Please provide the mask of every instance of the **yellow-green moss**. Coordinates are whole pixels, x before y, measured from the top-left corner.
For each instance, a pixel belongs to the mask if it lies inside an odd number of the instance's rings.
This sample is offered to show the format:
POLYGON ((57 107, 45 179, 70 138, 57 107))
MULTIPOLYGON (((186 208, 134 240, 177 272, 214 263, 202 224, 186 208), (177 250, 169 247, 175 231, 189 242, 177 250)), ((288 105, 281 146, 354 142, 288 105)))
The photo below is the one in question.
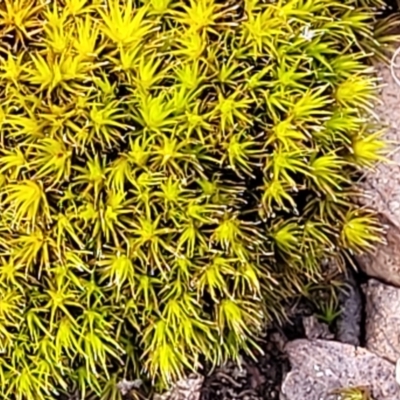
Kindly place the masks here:
MULTIPOLYGON (((381 232, 372 214, 355 206, 352 182, 359 168, 381 159, 384 145, 368 117, 373 104, 376 81, 366 63, 371 51, 379 50, 374 29, 380 1, 290 0, 279 1, 153 0, 146 1, 30 0, 4 0, 0 2, 0 370, 0 399, 31 400, 54 399, 58 393, 77 387, 82 397, 120 398, 114 383, 143 374, 165 385, 206 361, 218 364, 254 347, 257 334, 271 319, 282 316, 282 300, 298 293, 303 284, 320 276, 322 259, 343 257, 344 251, 357 252, 370 249, 381 232)), ((396 22, 392 19, 379 25, 379 39, 385 45, 394 40, 385 29, 396 22)))

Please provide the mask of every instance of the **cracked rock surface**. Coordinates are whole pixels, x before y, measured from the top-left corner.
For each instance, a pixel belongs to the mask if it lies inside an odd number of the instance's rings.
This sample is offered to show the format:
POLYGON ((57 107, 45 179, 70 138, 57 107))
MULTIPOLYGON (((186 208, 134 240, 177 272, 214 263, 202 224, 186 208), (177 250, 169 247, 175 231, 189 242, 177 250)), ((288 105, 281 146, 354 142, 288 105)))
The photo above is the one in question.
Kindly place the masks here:
POLYGON ((292 369, 287 375, 282 386, 281 400, 339 400, 340 396, 334 393, 339 389, 354 387, 367 387, 375 400, 400 400, 400 388, 395 379, 395 365, 365 349, 333 341, 319 340, 312 341, 304 339, 298 339, 287 344, 286 348, 292 369))
POLYGON ((400 289, 392 286, 386 285, 378 281, 371 279, 364 287, 364 291, 366 299, 366 324, 365 328, 366 338, 366 346, 369 350, 382 357, 394 363, 400 358, 400 289))

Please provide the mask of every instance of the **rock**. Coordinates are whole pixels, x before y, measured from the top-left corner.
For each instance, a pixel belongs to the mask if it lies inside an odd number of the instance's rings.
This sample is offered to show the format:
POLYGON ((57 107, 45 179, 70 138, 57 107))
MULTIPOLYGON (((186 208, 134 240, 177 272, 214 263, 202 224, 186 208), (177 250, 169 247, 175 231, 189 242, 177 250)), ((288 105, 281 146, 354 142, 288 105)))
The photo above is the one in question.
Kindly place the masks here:
POLYGON ((334 335, 330 332, 328 324, 319 321, 314 314, 310 316, 302 317, 302 321, 306 337, 310 340, 319 339, 333 339, 334 335))
POLYGON ((400 289, 387 285, 375 280, 369 280, 368 284, 363 287, 366 299, 366 325, 365 329, 366 339, 366 346, 369 350, 386 359, 394 363, 400 358, 400 289))
POLYGON ((381 223, 386 225, 386 244, 378 244, 373 252, 371 253, 356 257, 357 262, 360 267, 369 277, 376 278, 382 281, 395 286, 400 287, 400 229, 391 221, 389 221, 387 217, 380 214, 381 223))
POLYGON ((360 345, 362 310, 362 302, 361 293, 352 270, 349 270, 345 278, 344 277, 345 287, 339 292, 340 313, 336 322, 336 339, 340 342, 350 344, 356 346, 360 345))
POLYGON ((286 376, 282 385, 281 400, 337 400, 341 397, 333 393, 340 389, 356 387, 367 387, 375 400, 398 400, 400 396, 400 388, 395 379, 395 365, 379 357, 368 350, 350 345, 332 341, 318 340, 311 341, 304 339, 300 339, 288 343, 286 348, 292 369, 286 376))
MULTIPOLYGON (((400 287, 400 158, 400 146, 393 146, 393 150, 389 152, 388 157, 391 162, 387 163, 383 162, 378 164, 373 170, 367 172, 361 184, 361 188, 365 195, 360 200, 362 205, 374 209, 379 215, 383 223, 387 225, 387 245, 383 244, 378 246, 373 254, 356 258, 358 262, 367 275, 371 276, 400 287)), ((400 137, 400 88, 392 77, 389 66, 380 63, 377 67, 378 76, 382 83, 379 96, 380 102, 374 110, 379 124, 387 127, 384 137, 389 143, 399 143, 400 137)))
POLYGON ((200 400, 201 391, 204 380, 204 376, 193 374, 188 377, 184 379, 179 380, 169 391, 161 395, 155 395, 153 400, 200 400))
POLYGON ((138 389, 142 386, 143 382, 141 379, 137 379, 133 381, 129 381, 125 379, 121 380, 123 381, 118 382, 117 387, 123 396, 125 396, 130 393, 133 389, 138 389))

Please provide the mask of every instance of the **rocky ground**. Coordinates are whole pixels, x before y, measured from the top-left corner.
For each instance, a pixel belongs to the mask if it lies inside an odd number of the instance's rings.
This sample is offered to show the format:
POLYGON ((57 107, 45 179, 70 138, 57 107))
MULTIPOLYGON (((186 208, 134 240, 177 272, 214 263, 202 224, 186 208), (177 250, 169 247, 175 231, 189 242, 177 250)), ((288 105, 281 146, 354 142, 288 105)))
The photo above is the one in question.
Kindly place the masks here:
POLYGON ((382 64, 376 66, 378 76, 381 82, 380 102, 375 111, 377 122, 387 127, 386 137, 392 144, 389 163, 382 163, 362 177, 360 182, 366 194, 362 201, 364 206, 371 207, 376 210, 386 228, 387 243, 377 247, 374 254, 356 259, 362 273, 355 277, 350 274, 347 278, 346 290, 340 291, 341 312, 333 331, 315 317, 313 308, 306 304, 297 308, 297 315, 292 316, 297 323, 271 330, 261 345, 265 353, 257 355, 257 361, 244 357, 240 367, 232 363, 224 366, 205 376, 193 376, 179 383, 170 393, 159 396, 158 400, 305 400, 334 400, 345 399, 339 392, 344 388, 360 388, 374 400, 400 400, 400 157, 400 56, 395 69, 382 64), (398 83, 393 75, 398 76, 398 83))
MULTIPOLYGON (((381 163, 373 170, 365 174, 360 181, 365 194, 362 200, 363 206, 375 209, 386 228, 386 243, 378 246, 374 254, 357 258, 357 263, 367 279, 361 287, 363 303, 361 323, 359 331, 360 346, 354 346, 350 336, 336 337, 336 341, 320 340, 296 340, 289 343, 284 347, 292 369, 284 378, 281 389, 281 400, 326 400, 344 398, 337 394, 339 388, 360 387, 366 388, 374 400, 391 400, 400 399, 400 247, 400 85, 400 59, 391 67, 381 64, 376 67, 381 86, 380 93, 380 101, 375 110, 378 124, 386 127, 385 135, 391 146, 389 163, 381 163)), ((351 315, 358 315, 354 310, 359 307, 350 299, 343 303, 343 312, 351 319, 351 315)), ((357 285, 352 286, 357 291, 357 285)))

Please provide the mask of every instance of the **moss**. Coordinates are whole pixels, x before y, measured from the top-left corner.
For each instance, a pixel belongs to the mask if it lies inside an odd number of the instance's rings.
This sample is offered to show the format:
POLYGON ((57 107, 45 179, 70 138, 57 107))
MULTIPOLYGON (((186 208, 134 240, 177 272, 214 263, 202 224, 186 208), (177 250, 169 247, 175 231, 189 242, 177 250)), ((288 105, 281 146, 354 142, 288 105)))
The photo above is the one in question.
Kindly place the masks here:
POLYGON ((346 388, 339 390, 335 393, 339 395, 342 400, 373 400, 370 393, 369 389, 364 387, 357 387, 353 388, 346 388))
POLYGON ((22 400, 54 399, 60 393, 76 386, 83 398, 94 395, 106 399, 119 399, 116 381, 147 375, 159 385, 168 385, 187 370, 199 368, 203 361, 219 364, 255 348, 257 335, 271 320, 283 317, 283 300, 299 293, 306 283, 320 278, 322 259, 342 259, 349 254, 371 249, 380 238, 380 228, 373 213, 356 206, 354 182, 361 168, 383 159, 384 145, 378 130, 369 122, 377 83, 366 63, 372 54, 383 57, 383 50, 396 39, 387 30, 397 23, 393 17, 376 27, 376 9, 384 5, 379 1, 290 0, 284 1, 148 0, 144 1, 32 0, 4 0, 0 5, 1 44, 0 49, 0 338, 0 398, 22 400))

